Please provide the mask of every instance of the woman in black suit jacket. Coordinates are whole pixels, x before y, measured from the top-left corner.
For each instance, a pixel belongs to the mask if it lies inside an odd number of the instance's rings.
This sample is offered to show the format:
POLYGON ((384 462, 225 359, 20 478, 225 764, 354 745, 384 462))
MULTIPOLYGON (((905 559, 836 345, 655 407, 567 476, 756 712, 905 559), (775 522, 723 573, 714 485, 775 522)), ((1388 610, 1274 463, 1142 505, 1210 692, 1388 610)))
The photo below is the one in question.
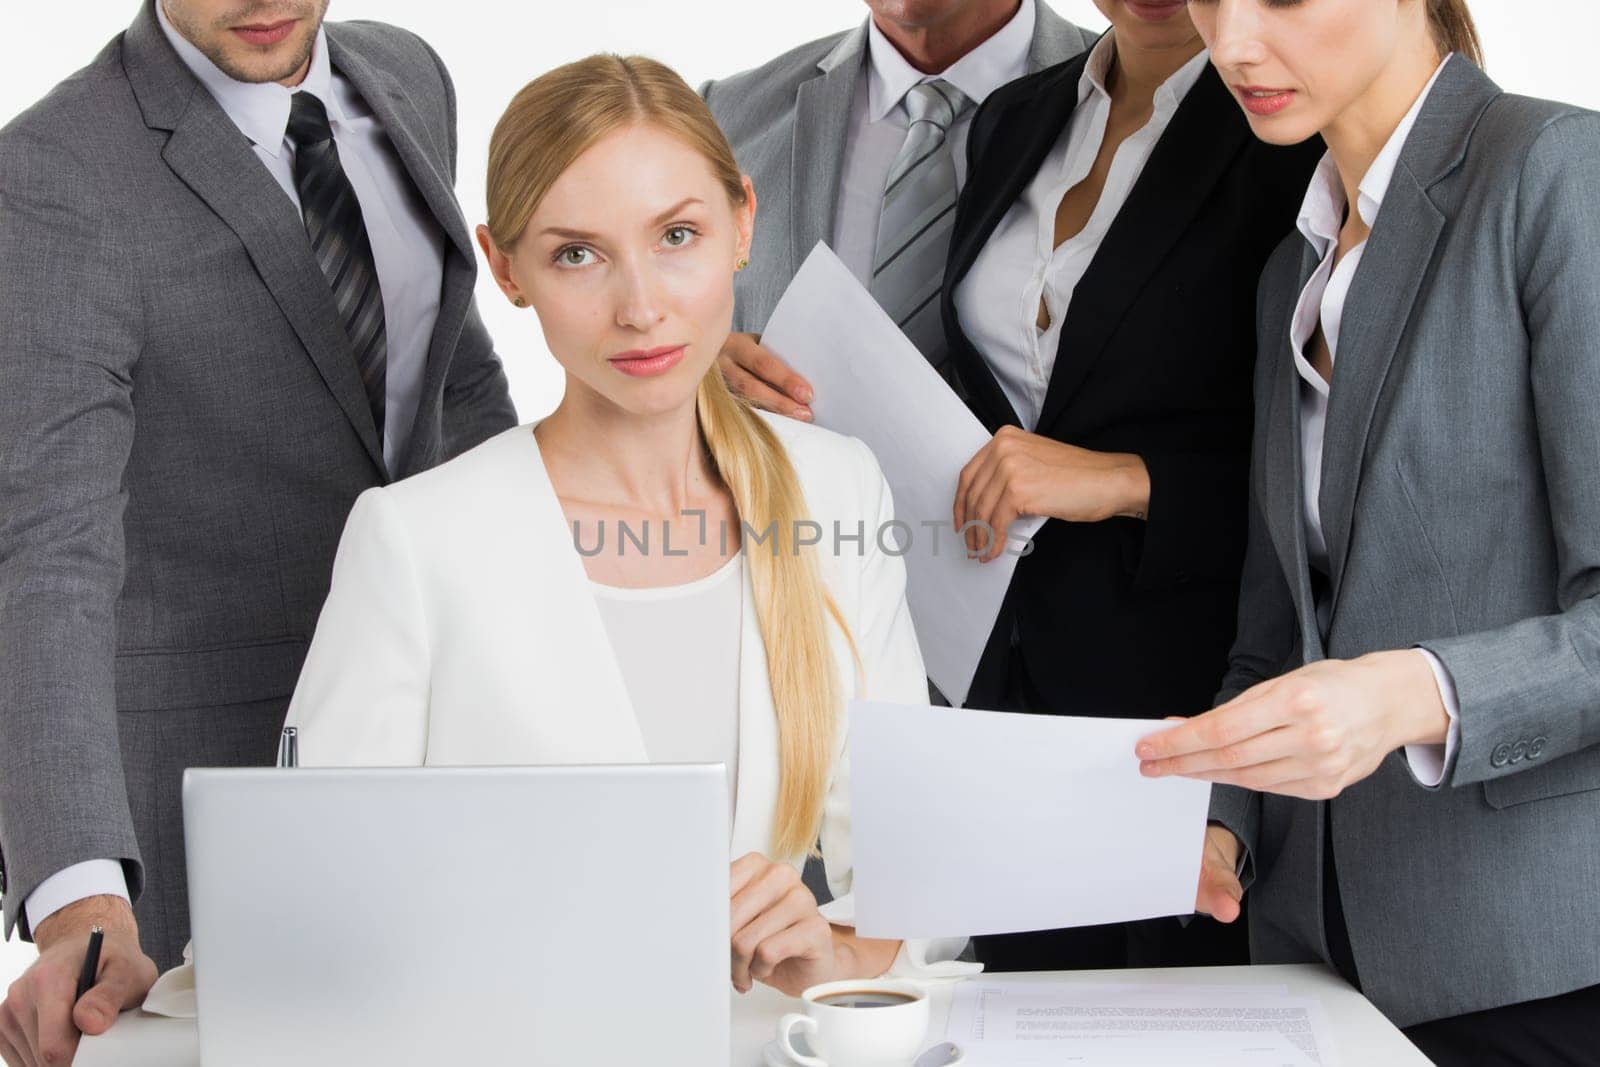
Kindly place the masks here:
MULTIPOLYGON (((941 305, 961 391, 995 438, 966 466, 955 504, 955 523, 982 520, 1001 530, 1020 514, 1051 516, 1018 566, 966 704, 988 709, 1152 719, 1209 709, 1228 661, 1246 536, 1257 281, 1270 251, 1291 228, 1322 145, 1275 148, 1258 142, 1206 58, 1183 4, 1095 0, 1114 27, 1091 52, 1008 85, 986 100, 970 127, 968 178, 959 203, 941 305)), ((1246 963, 1243 924, 1161 921, 978 939, 978 955, 993 970, 1246 963)))

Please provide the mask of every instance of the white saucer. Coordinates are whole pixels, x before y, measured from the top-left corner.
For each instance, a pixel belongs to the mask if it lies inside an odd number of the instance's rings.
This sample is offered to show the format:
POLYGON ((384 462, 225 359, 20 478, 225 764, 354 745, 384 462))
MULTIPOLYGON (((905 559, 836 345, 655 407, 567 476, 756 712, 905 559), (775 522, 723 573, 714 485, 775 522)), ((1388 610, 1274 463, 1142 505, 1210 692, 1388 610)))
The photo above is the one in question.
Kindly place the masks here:
MULTIPOLYGON (((775 1039, 767 1043, 763 1050, 765 1067, 796 1067, 795 1062, 784 1050, 780 1042, 775 1039)), ((939 1062, 939 1067, 954 1067, 964 1062, 964 1051, 952 1043, 946 1043, 938 1046, 949 1050, 947 1058, 939 1062)), ((795 1034, 797 1040, 802 1044, 802 1051, 809 1051, 809 1047, 803 1044, 803 1038, 795 1034)), ((920 1057, 918 1061, 914 1061, 912 1067, 919 1067, 920 1057)))

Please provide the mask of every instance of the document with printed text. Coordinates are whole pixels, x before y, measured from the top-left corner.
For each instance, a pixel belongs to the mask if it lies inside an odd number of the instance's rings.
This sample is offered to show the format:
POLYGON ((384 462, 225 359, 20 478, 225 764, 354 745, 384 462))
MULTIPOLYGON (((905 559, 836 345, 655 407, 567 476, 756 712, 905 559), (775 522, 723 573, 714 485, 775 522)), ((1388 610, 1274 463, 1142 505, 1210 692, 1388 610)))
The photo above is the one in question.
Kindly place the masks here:
POLYGON ((965 1047, 971 1067, 1025 1067, 1067 1064, 1163 1067, 1174 1064, 1254 1065, 1258 1067, 1337 1067, 1337 1055, 1325 1011, 1316 999, 1290 996, 1285 988, 1272 986, 1167 986, 1033 982, 997 982, 979 977, 955 989, 947 1037, 965 1047))

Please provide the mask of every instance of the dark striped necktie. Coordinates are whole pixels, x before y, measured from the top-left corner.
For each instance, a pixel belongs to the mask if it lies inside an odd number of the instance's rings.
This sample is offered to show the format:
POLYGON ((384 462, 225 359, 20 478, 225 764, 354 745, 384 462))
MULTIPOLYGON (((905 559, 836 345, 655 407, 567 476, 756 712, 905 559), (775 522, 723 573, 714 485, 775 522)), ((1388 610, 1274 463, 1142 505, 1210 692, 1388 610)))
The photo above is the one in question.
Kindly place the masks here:
POLYGON ((295 147, 294 176, 310 246, 332 291, 372 411, 380 442, 383 438, 386 395, 386 331, 383 301, 372 249, 356 194, 341 164, 323 102, 313 94, 303 91, 293 94, 287 133, 295 147))

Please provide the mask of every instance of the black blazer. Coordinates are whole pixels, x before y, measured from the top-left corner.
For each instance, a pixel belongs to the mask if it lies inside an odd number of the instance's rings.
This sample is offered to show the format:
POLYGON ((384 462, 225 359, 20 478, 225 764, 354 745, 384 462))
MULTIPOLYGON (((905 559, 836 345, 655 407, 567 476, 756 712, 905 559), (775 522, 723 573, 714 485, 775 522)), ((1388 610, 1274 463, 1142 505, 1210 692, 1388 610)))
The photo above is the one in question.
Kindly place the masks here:
MULTIPOLYGON (((1151 493, 1148 520, 1116 519, 1096 524, 1048 522, 1019 566, 967 702, 974 707, 1004 708, 1012 633, 1038 705, 1052 713, 1144 717, 1196 712, 1212 706, 1235 632, 1238 590, 1247 530, 1257 281, 1273 247, 1291 230, 1323 146, 1319 140, 1284 149, 1255 140, 1231 93, 1209 66, 1183 101, 1073 296, 1036 433, 1089 450, 1138 453, 1150 469, 1151 493)), ((959 202, 942 300, 944 322, 966 402, 991 431, 1019 421, 993 374, 962 328, 953 297, 1001 219, 1025 189, 1071 120, 1087 54, 1004 86, 985 101, 970 127, 968 178, 959 202)))

